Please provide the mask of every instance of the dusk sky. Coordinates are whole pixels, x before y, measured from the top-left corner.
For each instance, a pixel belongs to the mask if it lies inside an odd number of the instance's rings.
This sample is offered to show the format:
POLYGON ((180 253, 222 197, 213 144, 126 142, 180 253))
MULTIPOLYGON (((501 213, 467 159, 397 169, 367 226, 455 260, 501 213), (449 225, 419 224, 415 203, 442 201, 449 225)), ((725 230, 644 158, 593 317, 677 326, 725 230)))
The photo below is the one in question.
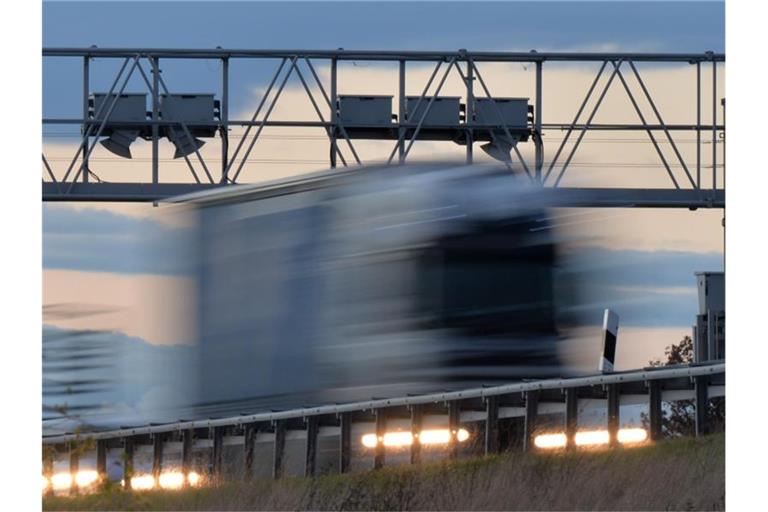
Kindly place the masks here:
MULTIPOLYGON (((697 52, 725 50, 724 2, 631 2, 387 3, 343 3, 75 2, 48 1, 43 3, 43 47, 134 47, 298 49, 456 50, 697 52)), ((151 345, 186 344, 185 334, 167 328, 157 315, 166 307, 183 316, 172 290, 184 290, 189 280, 171 261, 175 242, 184 236, 184 226, 156 214, 159 209, 147 204, 47 204, 43 205, 43 303, 115 307, 112 313, 71 320, 45 319, 51 327, 108 329, 151 345)), ((607 267, 604 301, 618 310, 622 318, 618 354, 619 366, 639 367, 690 332, 697 306, 694 271, 723 269, 722 210, 673 210, 603 210, 588 212, 572 224, 586 238, 583 255, 600 254, 607 267)), ((604 134, 582 147, 564 185, 668 186, 668 179, 644 133, 615 136, 644 141, 630 144, 611 143, 604 134), (611 166, 615 161, 636 166, 611 166)), ((306 128, 302 142, 293 144, 282 131, 269 132, 243 173, 251 182, 327 168, 327 139, 306 128)), ((694 67, 686 65, 639 67, 667 122, 695 122, 694 67)), ((547 65, 544 80, 545 122, 570 122, 595 73, 597 66, 547 65)), ((43 117, 80 116, 81 70, 78 59, 43 59, 43 117)), ((277 63, 253 61, 231 65, 232 118, 249 119, 277 63)), ((180 92, 217 92, 220 86, 218 62, 162 63, 164 80, 180 92)), ((395 93, 397 85, 396 65, 363 65, 340 68, 340 92, 395 93)), ((133 162, 121 161, 98 147, 90 168, 104 180, 146 181, 149 175, 149 143, 136 144, 133 162)), ((484 68, 490 88, 509 96, 532 96, 532 70, 517 64, 484 68)), ((56 173, 62 173, 75 151, 77 130, 54 125, 44 128, 44 149, 56 173)), ((290 82, 274 115, 278 118, 310 118, 314 115, 298 80, 290 82)), ((614 86, 595 120, 638 121, 623 90, 614 86)), ((92 90, 107 90, 119 63, 99 60, 93 64, 92 90)), ((414 157, 461 156, 461 148, 438 143, 415 144, 414 157)), ((432 67, 414 65, 407 92, 418 94, 432 67)), ((360 142, 360 153, 376 161, 392 147, 360 142)), ((692 132, 676 135, 687 162, 693 162, 692 132)), ((164 160, 161 169, 186 181, 191 180, 183 165, 164 160)), ((549 161, 563 133, 552 130, 545 139, 545 161, 549 161)), ((215 159, 219 141, 210 139, 202 155, 215 159)), ((455 76, 443 92, 461 94, 461 85, 455 76)), ((128 89, 141 91, 141 77, 135 76, 128 89)), ((718 84, 718 97, 725 97, 722 71, 718 84)), ((170 158, 170 146, 162 146, 161 158, 170 158)), ((524 155, 532 156, 532 144, 520 148, 524 155)), ((705 109, 703 122, 710 122, 711 111, 705 109)), ((709 157, 711 145, 701 150, 709 157)))

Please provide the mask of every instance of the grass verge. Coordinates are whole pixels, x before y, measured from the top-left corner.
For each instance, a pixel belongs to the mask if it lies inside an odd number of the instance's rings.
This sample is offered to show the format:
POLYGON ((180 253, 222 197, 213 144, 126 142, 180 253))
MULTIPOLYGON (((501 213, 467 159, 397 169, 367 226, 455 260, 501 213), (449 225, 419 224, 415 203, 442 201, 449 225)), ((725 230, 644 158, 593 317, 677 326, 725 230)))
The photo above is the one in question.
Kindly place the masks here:
POLYGON ((43 510, 725 510, 725 435, 717 434, 698 439, 677 439, 637 448, 618 448, 613 450, 528 454, 515 453, 415 467, 397 467, 350 475, 332 475, 313 478, 285 478, 279 481, 256 480, 249 483, 229 482, 213 487, 175 491, 126 492, 118 489, 77 497, 53 497, 43 499, 43 510))

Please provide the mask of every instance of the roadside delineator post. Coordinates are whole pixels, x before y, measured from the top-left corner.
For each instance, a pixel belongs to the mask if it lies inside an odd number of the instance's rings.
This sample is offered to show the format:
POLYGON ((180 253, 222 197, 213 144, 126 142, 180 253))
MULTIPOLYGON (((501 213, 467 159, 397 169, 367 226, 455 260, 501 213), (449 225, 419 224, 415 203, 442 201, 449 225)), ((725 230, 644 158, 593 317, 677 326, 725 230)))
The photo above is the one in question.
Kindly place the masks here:
POLYGON ((602 332, 602 351, 598 366, 598 371, 602 373, 612 373, 614 370, 614 366, 618 333, 619 317, 615 312, 610 309, 605 309, 604 314, 602 332))

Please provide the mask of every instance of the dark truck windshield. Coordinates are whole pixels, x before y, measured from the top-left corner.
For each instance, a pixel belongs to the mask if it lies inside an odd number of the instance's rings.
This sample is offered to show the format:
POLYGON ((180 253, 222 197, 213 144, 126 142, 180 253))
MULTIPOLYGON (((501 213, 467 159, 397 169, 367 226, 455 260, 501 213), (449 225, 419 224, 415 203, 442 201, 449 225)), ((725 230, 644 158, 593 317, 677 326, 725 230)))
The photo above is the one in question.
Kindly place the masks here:
POLYGON ((473 335, 524 334, 546 334, 555 332, 553 293, 553 276, 555 260, 555 250, 540 222, 530 218, 520 218, 509 221, 476 223, 462 233, 441 237, 421 255, 420 295, 435 327, 457 328, 473 335))

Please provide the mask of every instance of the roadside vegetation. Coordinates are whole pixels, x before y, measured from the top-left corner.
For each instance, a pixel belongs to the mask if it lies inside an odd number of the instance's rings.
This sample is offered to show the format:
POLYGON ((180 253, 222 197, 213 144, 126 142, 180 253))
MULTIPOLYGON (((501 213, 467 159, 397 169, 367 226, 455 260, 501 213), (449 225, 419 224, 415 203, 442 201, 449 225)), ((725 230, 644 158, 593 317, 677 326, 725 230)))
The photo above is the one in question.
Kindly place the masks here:
POLYGON ((725 437, 723 433, 700 438, 677 438, 642 447, 537 454, 507 453, 496 456, 414 467, 396 467, 356 474, 323 476, 315 478, 286 478, 279 481, 263 480, 224 483, 212 487, 175 491, 128 492, 115 488, 94 494, 76 497, 50 497, 43 500, 43 510, 725 510, 725 437))

